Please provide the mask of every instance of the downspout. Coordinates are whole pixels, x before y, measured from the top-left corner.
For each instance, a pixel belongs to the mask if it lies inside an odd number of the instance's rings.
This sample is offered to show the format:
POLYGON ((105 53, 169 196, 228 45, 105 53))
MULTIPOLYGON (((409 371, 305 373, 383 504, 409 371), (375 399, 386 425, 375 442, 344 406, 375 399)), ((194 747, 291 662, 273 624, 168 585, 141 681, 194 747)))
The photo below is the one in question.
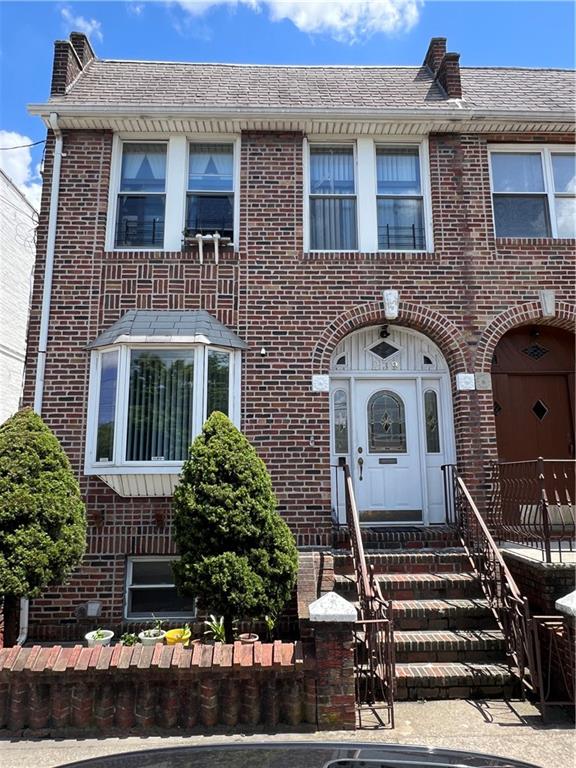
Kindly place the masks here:
MULTIPOLYGON (((51 113, 48 121, 55 137, 55 143, 47 238, 45 265, 37 364, 34 395, 34 411, 40 415, 42 410, 50 311, 52 288, 56 233, 63 141, 62 133, 58 125, 58 113, 51 113)), ((19 634, 15 644, 23 645, 27 639, 29 624, 29 598, 20 598, 20 611, 19 634)))

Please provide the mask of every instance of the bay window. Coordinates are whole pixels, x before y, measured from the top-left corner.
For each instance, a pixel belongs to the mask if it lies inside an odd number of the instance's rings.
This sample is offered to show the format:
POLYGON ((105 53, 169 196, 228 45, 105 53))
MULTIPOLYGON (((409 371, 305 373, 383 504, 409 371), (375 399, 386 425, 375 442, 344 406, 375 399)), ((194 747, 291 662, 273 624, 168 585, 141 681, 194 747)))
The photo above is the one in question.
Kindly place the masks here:
POLYGON ((491 148, 490 155, 491 178, 495 232, 497 237, 552 238, 576 238, 576 154, 561 147, 516 146, 491 148))
POLYGON ((122 159, 116 219, 115 242, 116 247, 162 247, 164 242, 166 163, 167 144, 163 143, 124 143, 122 147, 122 159))

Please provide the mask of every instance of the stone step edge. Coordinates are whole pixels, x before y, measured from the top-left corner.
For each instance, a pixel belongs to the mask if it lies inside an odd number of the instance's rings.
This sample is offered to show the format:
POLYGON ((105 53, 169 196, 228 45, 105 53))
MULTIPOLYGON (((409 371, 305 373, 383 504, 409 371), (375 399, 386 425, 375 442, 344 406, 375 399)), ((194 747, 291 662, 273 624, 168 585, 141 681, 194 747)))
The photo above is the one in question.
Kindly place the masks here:
MULTIPOLYGON (((488 601, 482 598, 457 598, 444 600, 436 598, 431 599, 399 600, 391 600, 394 615, 398 614, 402 615, 408 612, 412 613, 417 610, 416 616, 429 613, 441 617, 447 613, 459 614, 462 610, 471 611, 475 614, 488 614, 492 615, 488 601)), ((360 604, 356 601, 351 603, 358 609, 360 604)))
POLYGON ((423 646, 427 649, 435 651, 444 650, 455 650, 459 648, 486 650, 499 650, 505 646, 505 640, 501 631, 496 629, 460 630, 394 630, 394 639, 396 648, 404 650, 417 650, 423 646))
POLYGON ((397 683, 415 681, 419 684, 432 680, 436 681, 441 680, 446 681, 451 684, 461 681, 467 684, 471 682, 481 685, 488 680, 492 681, 496 678, 503 685, 516 679, 516 675, 505 664, 485 663, 432 662, 428 663, 416 662, 400 662, 395 664, 395 675, 397 683))

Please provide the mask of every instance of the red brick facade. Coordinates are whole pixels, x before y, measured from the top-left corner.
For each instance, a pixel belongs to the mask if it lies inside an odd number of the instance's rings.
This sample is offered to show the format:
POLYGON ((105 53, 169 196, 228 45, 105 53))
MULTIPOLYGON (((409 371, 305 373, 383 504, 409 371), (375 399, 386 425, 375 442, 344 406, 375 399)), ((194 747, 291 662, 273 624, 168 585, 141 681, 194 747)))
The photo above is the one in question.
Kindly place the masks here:
MULTIPOLYGON (((105 237, 113 132, 103 130, 65 130, 55 264, 42 416, 60 439, 78 475, 87 503, 90 528, 86 560, 67 586, 51 591, 31 605, 31 636, 58 636, 66 623, 74 624, 74 607, 96 596, 104 601, 103 624, 118 625, 122 620, 126 555, 172 553, 169 498, 122 498, 96 477, 83 476, 89 363, 88 343, 129 309, 206 309, 247 342, 242 371, 242 428, 270 469, 282 512, 302 546, 328 546, 332 541, 328 394, 311 392, 312 374, 327 374, 330 356, 338 341, 352 330, 383 322, 382 289, 392 287, 400 291, 399 324, 418 330, 436 342, 449 364, 452 383, 457 372, 489 372, 492 352, 499 338, 511 327, 536 321, 573 329, 573 259, 575 242, 571 240, 507 240, 494 238, 487 145, 498 141, 571 142, 572 136, 451 134, 429 135, 429 158, 434 239, 434 253, 303 253, 303 137, 302 133, 242 132, 240 167, 240 238, 238 250, 225 252, 216 266, 210 253, 202 266, 196 252, 106 252, 105 237), (543 320, 537 292, 545 287, 556 290, 556 317, 543 320)), ((491 391, 456 391, 453 383, 455 432, 458 462, 473 492, 486 487, 486 463, 497 456, 491 391)), ((49 134, 27 362, 26 403, 32 404, 39 329, 54 138, 49 134)))

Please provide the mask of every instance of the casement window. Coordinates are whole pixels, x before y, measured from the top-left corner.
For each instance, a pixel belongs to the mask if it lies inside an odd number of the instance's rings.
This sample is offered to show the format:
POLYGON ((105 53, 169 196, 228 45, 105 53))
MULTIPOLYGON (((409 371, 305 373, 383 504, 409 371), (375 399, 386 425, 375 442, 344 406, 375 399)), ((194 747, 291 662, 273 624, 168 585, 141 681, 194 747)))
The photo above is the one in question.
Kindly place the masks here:
POLYGON ((552 238, 576 238, 576 154, 561 147, 536 147, 528 145, 490 148, 490 163, 495 233, 497 237, 552 238))
POLYGON ((311 246, 313 250, 357 250, 357 229, 354 149, 350 146, 310 146, 310 208, 311 246))
POLYGON ((173 558, 159 556, 151 557, 132 557, 128 559, 126 578, 125 619, 132 619, 193 618, 195 614, 195 602, 193 598, 179 596, 176 590, 172 566, 173 558))
POLYGON ((223 237, 233 239, 233 215, 234 211, 233 144, 190 144, 189 153, 188 190, 187 196, 186 225, 188 234, 212 234, 217 232, 223 237))
POLYGON ((163 246, 164 238, 166 191, 166 165, 167 147, 166 143, 124 143, 122 147, 122 157, 115 232, 115 245, 119 247, 148 247, 155 248, 163 246))
POLYGON ((110 199, 106 243, 107 250, 181 250, 184 236, 220 234, 234 245, 238 237, 239 200, 236 188, 239 175, 239 139, 227 137, 190 141, 186 136, 180 135, 146 141, 115 135, 114 140, 110 187, 110 199))
POLYGON ((119 344, 93 352, 90 402, 93 422, 92 434, 89 439, 87 467, 90 473, 107 474, 115 468, 123 471, 131 467, 146 471, 158 471, 179 465, 186 459, 190 443, 200 431, 205 420, 214 410, 219 410, 238 423, 240 353, 236 350, 220 349, 202 344, 188 346, 119 344))
POLYGON ((340 145, 311 141, 305 149, 305 169, 306 187, 304 248, 313 251, 432 251, 431 203, 429 185, 427 142, 397 143, 381 143, 369 138, 359 138, 355 141, 340 145))

